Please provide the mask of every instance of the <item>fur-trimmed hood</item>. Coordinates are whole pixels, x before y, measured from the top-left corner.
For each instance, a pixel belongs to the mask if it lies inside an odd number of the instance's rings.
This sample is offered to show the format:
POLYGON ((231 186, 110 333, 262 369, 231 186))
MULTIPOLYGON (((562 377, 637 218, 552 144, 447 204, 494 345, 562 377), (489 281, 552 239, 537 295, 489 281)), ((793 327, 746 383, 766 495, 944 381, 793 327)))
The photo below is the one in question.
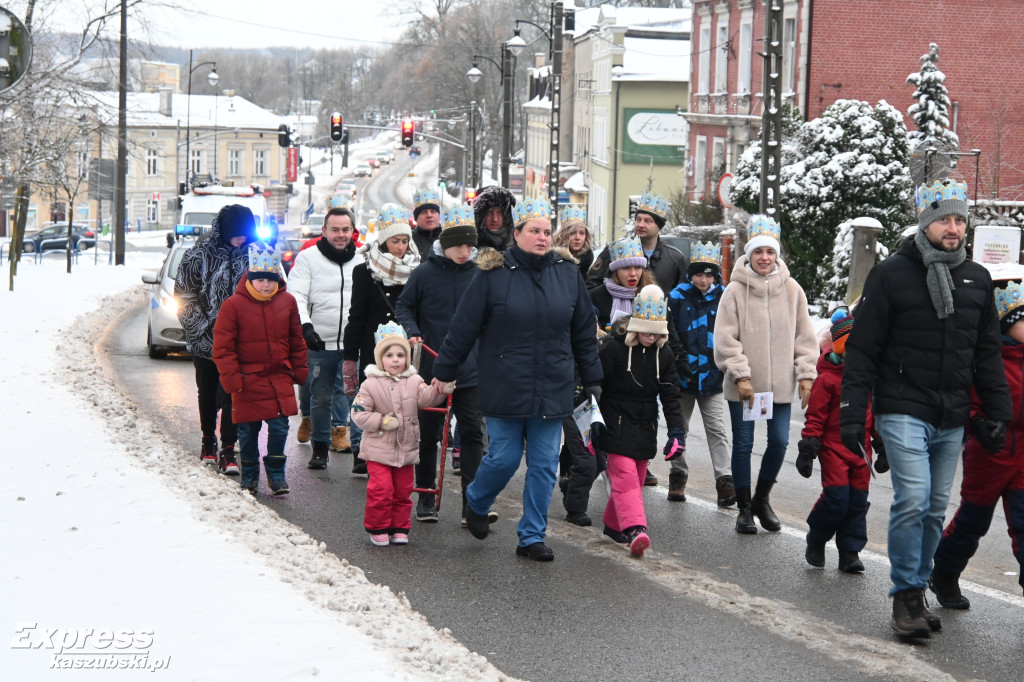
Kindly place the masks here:
MULTIPOLYGON (((479 250, 475 263, 482 270, 487 271, 499 268, 503 266, 505 262, 505 255, 501 252, 488 247, 479 250)), ((551 262, 556 263, 562 261, 566 261, 575 265, 579 262, 571 253, 568 248, 562 247, 553 247, 550 252, 554 254, 551 262)))

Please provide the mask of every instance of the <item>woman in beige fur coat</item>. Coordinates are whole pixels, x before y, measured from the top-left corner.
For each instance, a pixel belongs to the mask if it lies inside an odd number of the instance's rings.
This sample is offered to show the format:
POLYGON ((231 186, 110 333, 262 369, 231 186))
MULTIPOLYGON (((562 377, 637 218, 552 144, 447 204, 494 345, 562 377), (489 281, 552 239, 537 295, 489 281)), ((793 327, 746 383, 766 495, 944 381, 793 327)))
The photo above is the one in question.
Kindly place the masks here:
POLYGON ((732 467, 739 511, 735 531, 745 534, 756 534, 755 516, 766 531, 778 531, 782 527, 769 502, 769 495, 784 460, 788 442, 792 401, 797 393, 805 408, 816 373, 818 346, 808 312, 805 293, 779 258, 779 226, 771 217, 756 215, 751 217, 745 253, 736 263, 730 282, 722 296, 716 321, 714 354, 717 365, 725 372, 724 393, 730 412, 733 436, 732 467), (755 393, 772 392, 772 417, 767 419, 768 439, 754 493, 751 497, 751 458, 755 421, 743 420, 743 404, 753 407, 755 393))

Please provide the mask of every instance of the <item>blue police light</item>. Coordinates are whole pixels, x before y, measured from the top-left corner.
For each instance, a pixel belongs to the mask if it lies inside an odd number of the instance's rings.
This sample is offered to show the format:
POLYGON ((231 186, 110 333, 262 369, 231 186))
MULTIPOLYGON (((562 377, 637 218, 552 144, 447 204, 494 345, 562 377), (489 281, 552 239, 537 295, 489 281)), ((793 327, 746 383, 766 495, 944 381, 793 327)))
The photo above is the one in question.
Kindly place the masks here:
POLYGON ((185 225, 179 224, 175 226, 175 236, 200 236, 203 231, 203 226, 199 225, 185 225))
POLYGON ((256 234, 261 242, 265 242, 269 239, 273 232, 272 227, 265 225, 261 225, 256 227, 256 234))

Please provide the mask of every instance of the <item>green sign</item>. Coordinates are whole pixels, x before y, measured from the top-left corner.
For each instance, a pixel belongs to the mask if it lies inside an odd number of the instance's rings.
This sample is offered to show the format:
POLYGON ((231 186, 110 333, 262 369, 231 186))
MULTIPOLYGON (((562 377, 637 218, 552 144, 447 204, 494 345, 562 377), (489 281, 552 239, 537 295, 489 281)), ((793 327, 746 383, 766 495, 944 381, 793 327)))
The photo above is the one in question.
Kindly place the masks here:
POLYGON ((634 164, 650 164, 683 166, 685 162, 684 150, 687 144, 688 126, 684 118, 674 109, 657 109, 625 108, 621 147, 623 151, 623 163, 634 164))

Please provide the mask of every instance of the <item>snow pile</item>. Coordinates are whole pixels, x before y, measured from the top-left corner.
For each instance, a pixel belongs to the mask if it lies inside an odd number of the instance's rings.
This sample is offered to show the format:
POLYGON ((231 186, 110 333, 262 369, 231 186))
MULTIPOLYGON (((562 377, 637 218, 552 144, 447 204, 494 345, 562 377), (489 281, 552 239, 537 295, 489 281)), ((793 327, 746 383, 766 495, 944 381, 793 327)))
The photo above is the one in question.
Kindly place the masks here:
POLYGON ((68 277, 60 265, 22 266, 14 292, 0 291, 0 316, 9 322, 0 331, 3 347, 17 352, 17 362, 6 362, 0 376, 5 395, 12 396, 6 417, 5 472, 0 500, 0 531, 8 544, 0 563, 0 599, 16 640, 39 648, 4 647, 0 663, 7 679, 43 679, 54 665, 82 666, 127 661, 144 669, 164 666, 163 679, 246 679, 483 680, 510 679, 443 631, 434 630, 403 596, 367 581, 362 570, 326 551, 323 545, 240 490, 236 482, 211 473, 142 418, 104 371, 105 355, 93 351, 108 326, 146 298, 138 275, 159 265, 163 253, 132 255, 133 267, 80 266, 68 277), (126 648, 99 636, 102 629, 128 635, 126 648))

